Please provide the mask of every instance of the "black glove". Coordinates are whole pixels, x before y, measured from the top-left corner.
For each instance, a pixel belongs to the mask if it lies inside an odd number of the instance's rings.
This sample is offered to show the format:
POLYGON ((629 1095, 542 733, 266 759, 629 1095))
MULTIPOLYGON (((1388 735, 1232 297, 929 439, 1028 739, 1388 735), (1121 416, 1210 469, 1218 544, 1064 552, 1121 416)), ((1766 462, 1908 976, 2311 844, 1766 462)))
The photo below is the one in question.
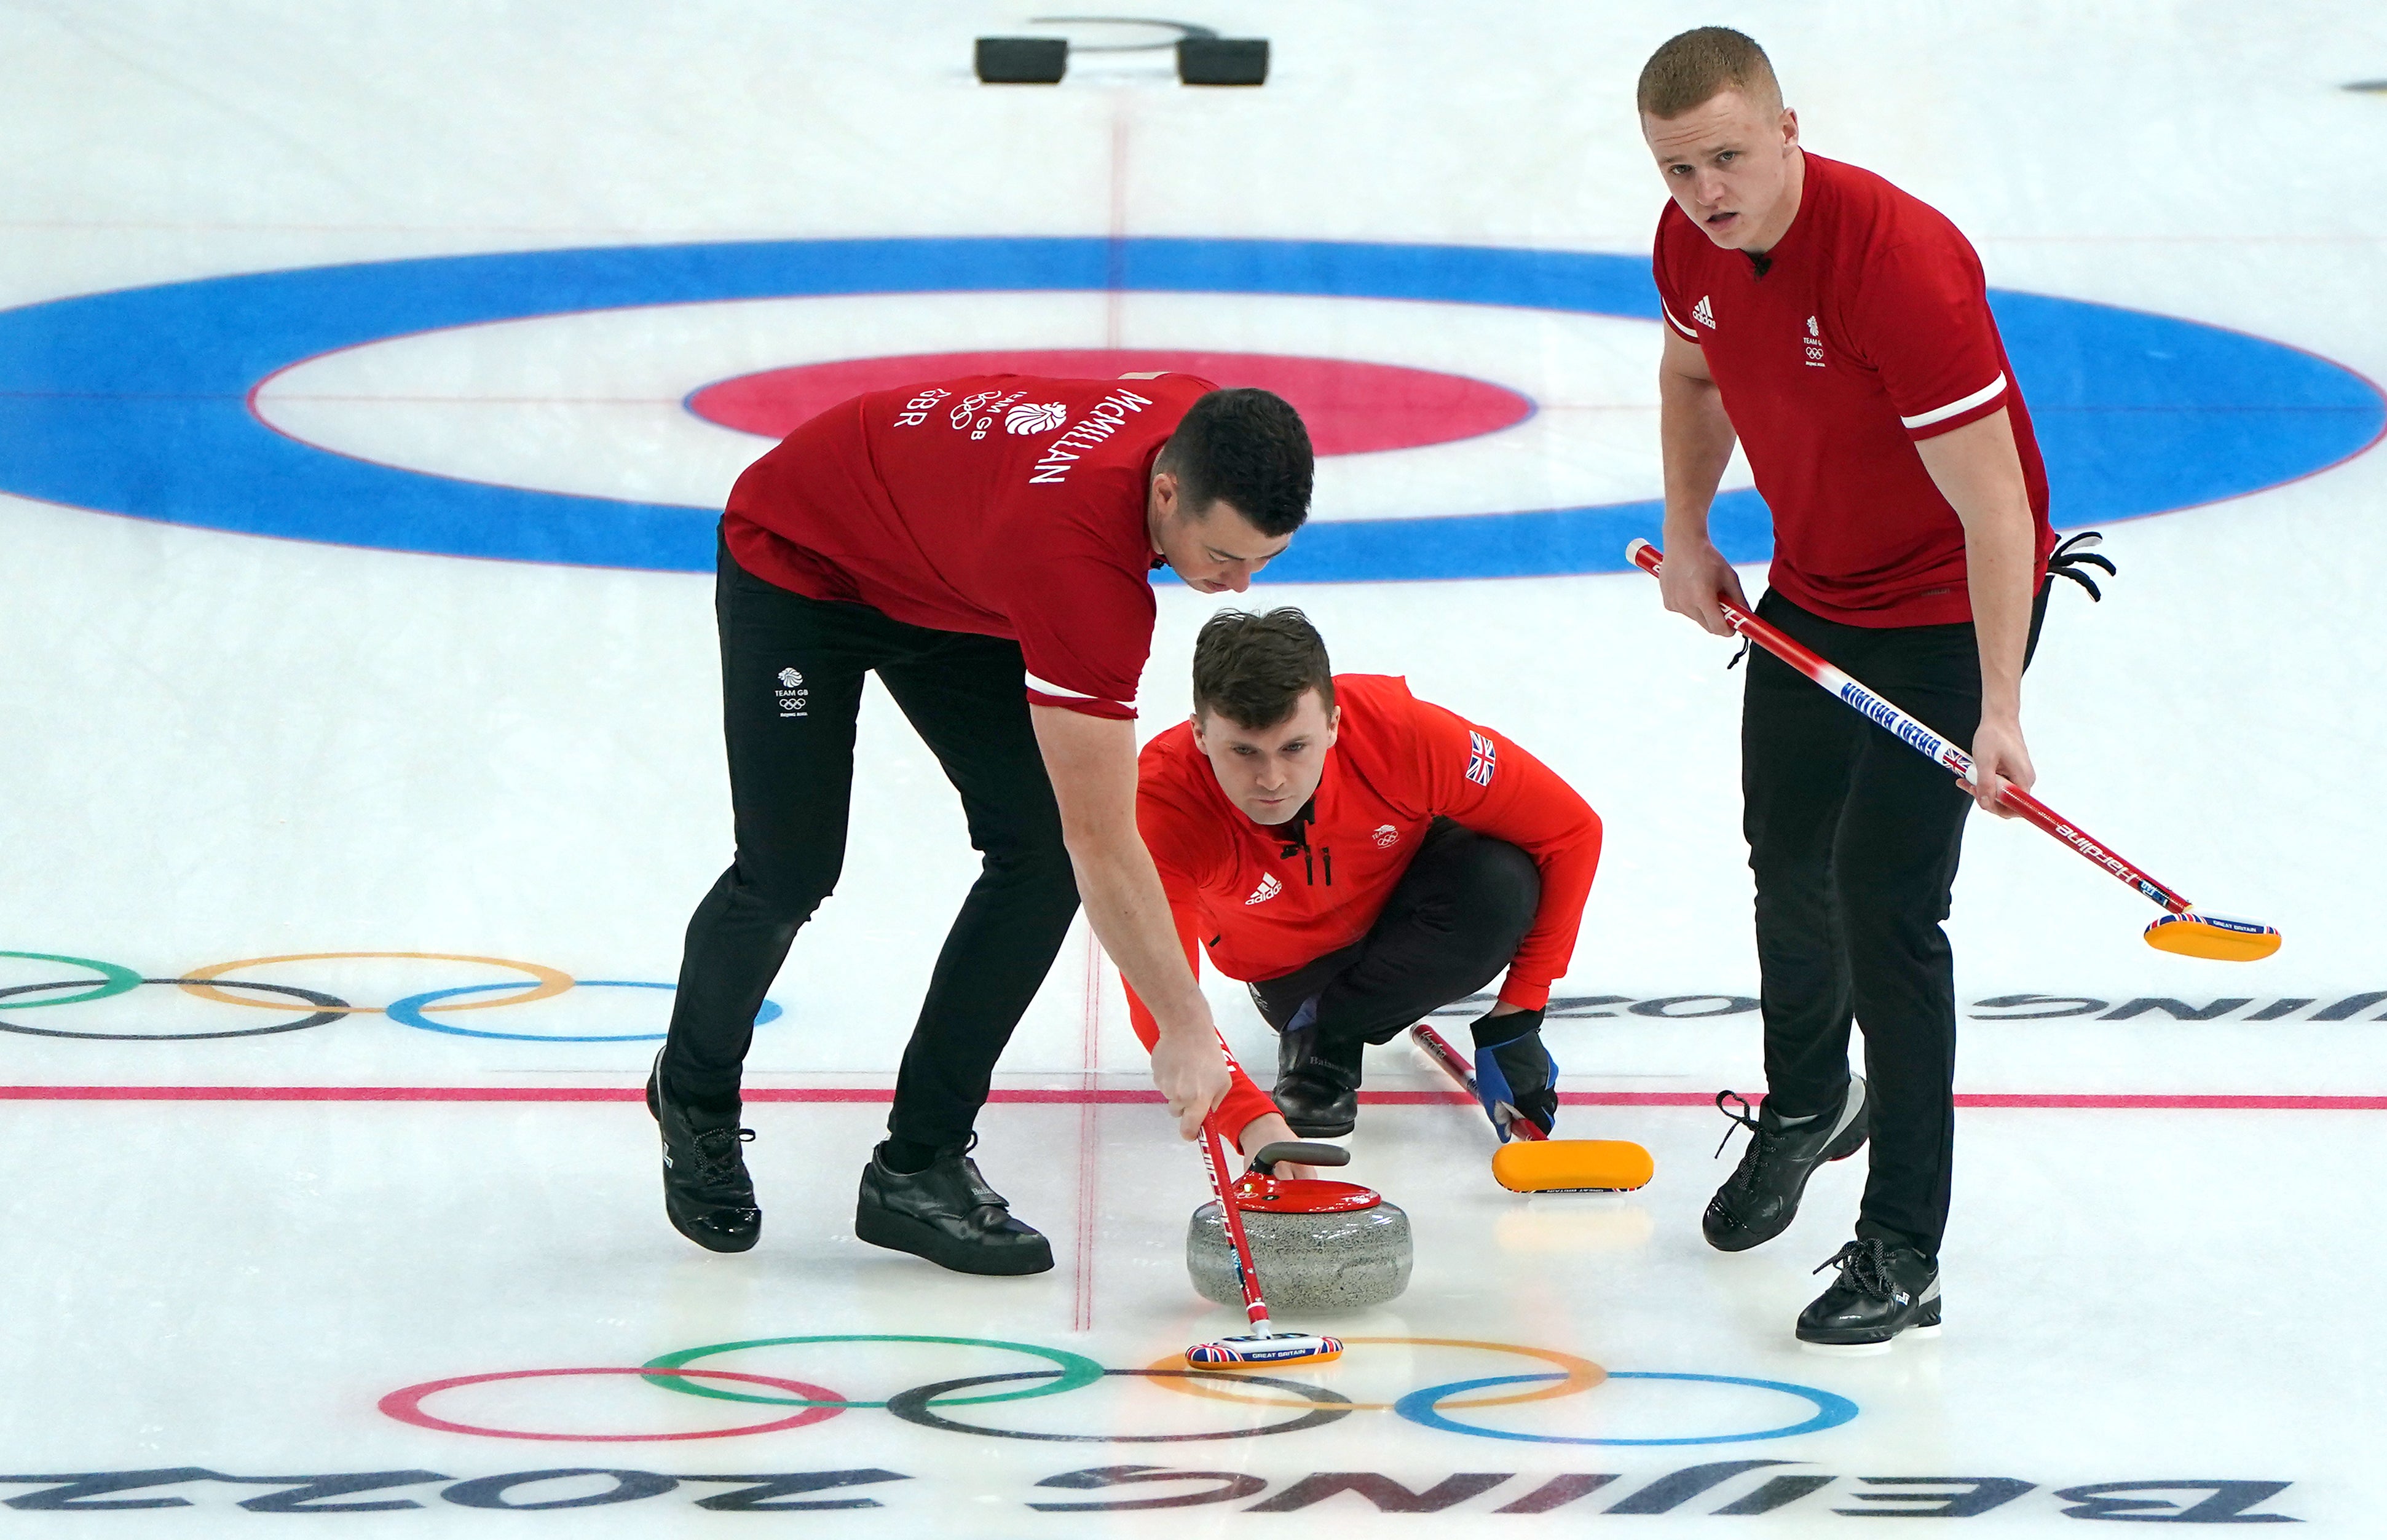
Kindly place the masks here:
POLYGON ((1540 1040, 1543 1011, 1536 1009, 1480 1017, 1470 1025, 1475 1046, 1475 1074, 1479 1097, 1504 1142, 1512 1136, 1509 1125, 1512 1115, 1522 1114, 1546 1134, 1552 1132, 1559 1104, 1555 1085, 1558 1067, 1540 1040))

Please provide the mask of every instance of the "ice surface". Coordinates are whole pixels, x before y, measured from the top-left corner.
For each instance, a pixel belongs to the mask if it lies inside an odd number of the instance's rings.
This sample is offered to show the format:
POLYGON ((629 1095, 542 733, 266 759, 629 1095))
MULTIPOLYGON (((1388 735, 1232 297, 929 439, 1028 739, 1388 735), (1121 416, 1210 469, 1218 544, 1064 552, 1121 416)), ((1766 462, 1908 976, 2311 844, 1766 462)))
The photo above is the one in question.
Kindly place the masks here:
MULTIPOLYGON (((1862 1160, 1825 1170, 1789 1235, 1739 1257, 1699 1243, 1720 1088, 1762 1086, 1727 648, 1662 613, 1642 575, 1271 587, 1320 622, 1341 668, 1396 673, 1560 767, 1606 817, 1609 849, 1551 1029, 1574 1132, 1648 1143, 1659 1175, 1629 1196, 1520 1199, 1491 1183, 1488 1130, 1403 1048, 1376 1053, 1351 1172, 1412 1216, 1417 1272, 1393 1305, 1316 1325, 1353 1342, 1339 1366, 1285 1375, 1359 1407, 1289 1433, 1218 1439, 1311 1415, 1295 1391, 1236 1406, 1138 1373, 1017 1400, 1078 1361, 1137 1371, 1238 1320, 1189 1288, 1181 1236, 1203 1178, 1152 1105, 1114 981, 1076 934, 1003 1063, 980 1161, 1063 1259, 1041 1279, 958 1279, 852 1240, 848 1207, 936 941, 974 866, 950 789, 881 694, 865 711, 849 870, 779 980, 751 1067, 765 1238, 743 1257, 699 1254, 663 1224, 639 1085, 667 1001, 657 988, 585 988, 516 1005, 529 962, 593 984, 669 982, 686 915, 728 854, 709 583, 683 574, 492 563, 232 536, 2 497, 0 990, 102 978, 82 958, 163 981, 206 968, 362 1007, 306 1029, 303 995, 236 1006, 161 981, 76 1004, 57 987, 0 997, 10 1103, 0 1459, 15 1531, 84 1530, 60 1503, 187 1502, 114 1516, 126 1533, 246 1534, 302 1474, 380 1472, 406 1483, 314 1502, 421 1504, 342 1522, 393 1532, 710 1533, 730 1473, 848 1472, 852 1485, 736 1501, 876 1502, 804 1521, 873 1534, 1234 1532, 1255 1504, 1357 1534, 1558 1528, 1593 1512, 1756 1513, 1788 1534, 1968 1500, 2010 1532, 2061 1532, 2113 1498, 2294 1516, 2317 1534, 2372 1533, 2365 1449, 2386 1422, 2370 1206, 2385 1156, 2387 971, 2367 901, 2386 847, 2373 600, 2387 575, 2383 462, 2373 453, 2273 491, 2109 528, 2106 602, 2059 592, 2026 704, 2044 797, 2171 885, 2286 932, 2277 959, 2232 970, 2143 947, 2147 904, 2020 825, 1973 828, 1951 924, 1966 1018, 1946 1337, 1853 1363, 1799 1354, 1788 1329, 1855 1207, 1862 1160), (878 1402, 784 1432, 690 1438, 800 1410, 675 1393, 638 1368, 691 1347, 805 1337, 690 1361, 878 1402), (546 1438, 452 1432, 378 1408, 436 1381, 570 1369, 421 1392, 423 1417, 546 1438), (155 1488, 55 1496, 74 1472, 150 1472, 155 1488), (1187 1505, 1090 1516, 1033 1507, 1181 1497, 1187 1505), (1409 1407, 1428 1386, 1546 1374, 1409 1407), (899 1393, 958 1379, 1042 1373, 917 1399, 899 1393), (491 1508, 612 1495, 526 1521, 491 1508)), ((1661 196, 1629 108, 1638 61, 1686 18, 1655 7, 1230 6, 1187 19, 1274 44, 1259 92, 1180 89, 1163 52, 1084 57, 1058 90, 977 86, 968 40, 1036 27, 1000 8, 531 5, 473 12, 271 4, 8 11, 11 154, 0 166, 0 303, 343 261, 691 241, 979 235, 1259 237, 1645 253, 1661 196)), ((2246 330, 2387 378, 2378 98, 2339 85, 2387 72, 2387 25, 2368 6, 2022 8, 1964 17, 1885 4, 1751 12, 1815 148, 1886 173, 1956 218, 1999 284, 2246 330)), ((687 390, 745 371, 859 353, 1127 344, 1320 352, 1477 374, 1534 396, 1544 410, 1503 435, 1327 466, 1320 518, 1468 512, 1654 496, 1654 324, 1507 307, 1097 292, 662 307, 395 338, 294 366, 259 392, 264 420, 335 452, 458 478, 709 505, 759 445, 677 410, 687 390)), ((1143 701, 1147 731, 1181 711, 1190 637, 1213 602, 1167 589, 1143 701)), ((1239 990, 1212 980, 1223 1026, 1256 1066, 1271 1048, 1239 990)))

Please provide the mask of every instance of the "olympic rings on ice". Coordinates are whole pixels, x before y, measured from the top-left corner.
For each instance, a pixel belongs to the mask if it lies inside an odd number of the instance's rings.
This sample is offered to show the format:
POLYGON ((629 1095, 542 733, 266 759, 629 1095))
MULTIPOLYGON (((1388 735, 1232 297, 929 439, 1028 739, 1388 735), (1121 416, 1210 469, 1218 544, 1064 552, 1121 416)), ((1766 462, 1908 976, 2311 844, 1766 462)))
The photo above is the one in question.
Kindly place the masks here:
POLYGON ((759 1339, 712 1344, 666 1354, 649 1361, 643 1368, 662 1373, 654 1382, 663 1388, 701 1396, 770 1405, 829 1405, 843 1408, 885 1408, 890 1402, 839 1400, 805 1403, 682 1383, 667 1372, 700 1358, 740 1350, 827 1343, 916 1343, 991 1348, 1038 1357, 1059 1366, 1061 1373, 1055 1382, 1031 1389, 954 1400, 950 1405, 966 1406, 1030 1398, 1065 1393, 1093 1384, 1107 1371, 1093 1360, 1068 1351, 1005 1341, 934 1335, 832 1334, 759 1339))
MULTIPOLYGON (((1345 1336, 1339 1339, 1346 1345, 1406 1345, 1458 1348, 1519 1355, 1556 1364, 1568 1371, 1561 1376, 1539 1375, 1518 1378, 1534 1380, 1553 1379, 1560 1382, 1539 1390, 1460 1403, 1467 1407, 1497 1406, 1556 1398, 1588 1391, 1609 1377, 1609 1371, 1593 1361, 1556 1350, 1463 1339, 1406 1337, 1345 1336)), ((1242 1373, 1197 1375, 1181 1384, 1163 1380, 1155 1382, 1187 1395, 1246 1405, 1280 1407, 1287 1403, 1263 1398, 1238 1395, 1215 1387, 1222 1383, 1258 1383, 1242 1373)), ((1399 1403, 1352 1403, 1351 1410, 1397 1410, 1399 1403)), ((1181 1360, 1176 1355, 1155 1362, 1154 1369, 1181 1360)))
POLYGON ((571 1368, 509 1371, 456 1377, 407 1387, 382 1397, 377 1408, 393 1419, 428 1429, 482 1436, 550 1442, 659 1442, 739 1436, 782 1431, 809 1425, 838 1415, 844 1407, 830 1390, 802 1382, 720 1370, 658 1370, 642 1368, 571 1368), (602 1434, 540 1433, 490 1428, 442 1419, 423 1410, 421 1404, 432 1395, 474 1384, 537 1378, 626 1375, 650 1376, 661 1373, 699 1375, 768 1385, 799 1393, 804 1410, 777 1420, 728 1428, 681 1433, 602 1434))
MULTIPOLYGON (((92 969, 103 975, 100 982, 88 988, 85 992, 57 999, 23 1003, 25 1007, 40 1005, 55 1006, 107 998, 128 991, 145 981, 137 971, 102 961, 64 955, 0 950, 0 956, 57 963, 92 969)), ((20 986, 5 993, 12 994, 38 989, 72 987, 62 984, 20 986)))
POLYGON ((1409 1337, 1346 1337, 1346 1344, 1433 1347, 1521 1356, 1558 1365, 1564 1372, 1484 1377, 1428 1386, 1388 1403, 1358 1403, 1324 1385, 1272 1377, 1162 1367, 1107 1369, 1073 1351, 1004 1340, 951 1336, 873 1333, 790 1336, 714 1344, 664 1354, 639 1368, 535 1370, 436 1381, 385 1396, 379 1406, 385 1414, 422 1426, 486 1436, 589 1441, 735 1436, 802 1427, 845 1410, 881 1409, 916 1426, 980 1437, 1081 1444, 1168 1444, 1270 1436, 1326 1426, 1360 1410, 1388 1410, 1419 1426, 1470 1436, 1557 1445, 1647 1446, 1732 1444, 1792 1437, 1839 1426, 1860 1415, 1855 1402, 1825 1391, 1783 1382, 1712 1374, 1611 1370, 1572 1354, 1521 1344, 1460 1339, 1409 1337), (422 1399, 443 1390, 498 1380, 597 1374, 639 1374, 660 1388, 702 1397, 800 1409, 795 1417, 724 1431, 675 1434, 550 1434, 488 1429, 434 1417, 421 1408, 422 1399), (1802 1421, 1746 1432, 1676 1437, 1595 1437, 1516 1432, 1472 1425, 1447 1414, 1444 1406, 1468 1409, 1546 1400, 1580 1394, 1610 1381, 1662 1381, 1744 1387, 1801 1398, 1814 1410, 1802 1421), (688 1367, 700 1358, 748 1350, 832 1344, 921 1344, 995 1350, 1044 1358, 1055 1368, 952 1378, 913 1387, 879 1400, 848 1399, 802 1382, 688 1367), (954 1408, 1061 1395, 1113 1377, 1140 1379, 1181 1395, 1293 1413, 1283 1420, 1254 1427, 1194 1433, 1057 1433, 995 1427, 946 1415, 954 1408), (778 1395, 690 1382, 698 1378, 762 1385, 795 1395, 778 1395), (1538 1388, 1459 1401, 1467 1394, 1520 1385, 1538 1388), (971 1396, 957 1393, 1022 1382, 1032 1386, 971 1396), (1281 1396, 1243 1395, 1220 1387, 1265 1387, 1281 1396))
MULTIPOLYGON (((537 985, 526 993, 501 1001, 486 1001, 444 1007, 450 1011, 478 1010, 524 1004, 558 995, 574 986, 574 978, 560 970, 540 965, 481 956, 406 952, 338 952, 294 954, 239 960, 191 970, 184 988, 199 997, 234 1004, 254 1006, 260 1004, 218 993, 213 981, 222 974, 234 970, 294 962, 341 959, 406 959, 459 962, 518 970, 530 976, 537 985)), ((381 1006, 347 1005, 343 1011, 379 1014, 388 1008, 381 1006)))
MULTIPOLYGON (((468 1029, 428 1019, 423 1013, 434 1007, 432 1003, 460 995, 526 987, 519 982, 473 985, 424 992, 398 1001, 384 1008, 389 1018, 402 1025, 464 1037, 514 1041, 572 1042, 660 1041, 668 1034, 663 1032, 602 1035, 563 1035, 500 1032, 468 1029)), ((674 991, 675 985, 649 981, 581 979, 573 981, 573 987, 586 989, 610 988, 674 991)), ((774 1002, 765 1000, 755 1016, 754 1026, 763 1026, 781 1016, 782 1009, 774 1002)), ((538 997, 535 991, 513 1000, 482 1003, 486 1004, 510 1004, 538 997)))
MULTIPOLYGON (((449 1013, 519 1005, 557 997, 576 988, 675 991, 673 984, 628 979, 580 979, 546 965, 467 954, 366 951, 287 954, 210 964, 175 977, 149 978, 132 968, 99 959, 25 951, 0 951, 0 957, 54 963, 98 975, 0 986, 0 1031, 86 1041, 182 1041, 271 1035, 321 1027, 348 1016, 385 1014, 399 1025, 454 1036, 521 1041, 590 1043, 663 1041, 665 1032, 567 1034, 474 1029, 433 1017, 449 1013), (298 1017, 265 1026, 176 1033, 78 1031, 10 1020, 10 1012, 102 1002, 146 985, 176 987, 202 1000, 255 1009, 288 1010, 285 1000, 311 1008, 298 1017), (357 959, 395 959, 461 963, 513 970, 524 978, 419 991, 384 1006, 354 1004, 337 995, 290 984, 226 977, 235 972, 293 963, 357 959), (500 992, 500 998, 460 1002, 459 997, 500 992), (238 991, 283 998, 259 999, 230 992, 238 991)), ((765 999, 756 1016, 755 1026, 767 1025, 785 1014, 778 1004, 765 999)))
MULTIPOLYGON (((335 1021, 352 1007, 337 997, 293 986, 253 981, 218 979, 213 982, 221 988, 255 990, 286 995, 315 1007, 313 1013, 295 1020, 254 1028, 190 1033, 95 1033, 33 1027, 0 1019, 0 1029, 30 1035, 93 1041, 196 1041, 277 1034, 312 1028, 335 1021)), ((18 1001, 12 997, 42 991, 76 988, 85 981, 69 980, 0 987, 0 1008, 22 1008, 95 999, 125 991, 114 989, 75 996, 69 1000, 18 1001)), ((127 988, 142 985, 184 986, 193 980, 180 978, 144 978, 133 975, 127 988)), ((242 1001, 236 1003, 277 1008, 272 1002, 242 1001)))
POLYGON ((1560 1445, 1646 1446, 1706 1445, 1748 1442, 1796 1436, 1837 1427, 1854 1419, 1860 1410, 1854 1402, 1830 1393, 1786 1382, 1730 1376, 1610 1370, 1609 1378, 1718 1383, 1759 1388, 1805 1399, 1816 1408, 1814 1414, 1801 1422, 1749 1433, 1668 1438, 1606 1438, 1553 1435, 1472 1426, 1445 1416, 1436 1408, 1443 1399, 1471 1390, 1556 1378, 1549 1375, 1504 1376, 1458 1382, 1425 1388, 1404 1396, 1393 1407, 1403 1419, 1440 1431, 1512 1441, 1560 1445))
MULTIPOLYGON (((1007 1381, 1052 1377, 1061 1370, 1035 1370, 963 1378, 914 1388, 890 1398, 885 1407, 892 1415, 919 1426, 981 1436, 1050 1442, 1136 1444, 1214 1441, 1295 1433, 1335 1422, 1356 1408, 1340 1394, 1324 1387, 1284 1380, 1238 1373, 1237 1381, 1288 1390, 1316 1404, 1313 1410, 1287 1421, 1257 1427, 1194 1433, 1109 1434, 1105 1433, 1059 1433, 990 1428, 941 1417, 928 1409, 929 1403, 953 1391, 1007 1381)), ((1201 1377, 1205 1371, 1182 1369, 1110 1369, 1103 1375, 1158 1380, 1201 1377)))

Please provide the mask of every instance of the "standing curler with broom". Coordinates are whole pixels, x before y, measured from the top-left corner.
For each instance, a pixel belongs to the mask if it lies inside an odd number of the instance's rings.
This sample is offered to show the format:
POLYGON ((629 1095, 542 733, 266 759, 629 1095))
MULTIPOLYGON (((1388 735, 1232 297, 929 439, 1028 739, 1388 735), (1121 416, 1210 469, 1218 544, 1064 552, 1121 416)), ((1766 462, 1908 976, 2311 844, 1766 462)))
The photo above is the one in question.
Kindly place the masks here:
POLYGON ((1964 788, 1762 650, 1750 656, 1742 725, 1744 827, 1750 849, 1769 1091, 1740 1163, 1704 1213, 1707 1240, 1726 1252, 1760 1245, 1789 1226, 1812 1171, 1873 1142, 1856 1237, 1830 1259, 1838 1277, 1799 1318, 1797 1336, 1816 1345, 1879 1350, 1905 1330, 1937 1331, 1940 1319, 1939 1256, 1950 1205, 1955 1025, 1951 950, 1944 931, 1966 813, 2035 779, 2022 729, 2020 684, 2044 612, 2053 541, 2043 463, 1989 309, 1978 258, 1947 218, 1872 173, 1806 153, 1765 54, 1738 32, 1703 27, 1671 39, 1648 61, 1636 90, 1642 132, 1673 197, 1659 228, 1653 266, 1664 309, 1661 430, 1665 473, 1664 604, 1721 636, 1731 633, 1718 600, 1749 609, 1736 574, 1708 537, 1708 511, 1737 441, 1774 516, 1775 553, 1759 617, 1853 674, 1972 753, 1977 779, 1964 788), (1851 1077, 1847 1051, 1851 1023, 1863 1029, 1866 1076, 1851 1077))

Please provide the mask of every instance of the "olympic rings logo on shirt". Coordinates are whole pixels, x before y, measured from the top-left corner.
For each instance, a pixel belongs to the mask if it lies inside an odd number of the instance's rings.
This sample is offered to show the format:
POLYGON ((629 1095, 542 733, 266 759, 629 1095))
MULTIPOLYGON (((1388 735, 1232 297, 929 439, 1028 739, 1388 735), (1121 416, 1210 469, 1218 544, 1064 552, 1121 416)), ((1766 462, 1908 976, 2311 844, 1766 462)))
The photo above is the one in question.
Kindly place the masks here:
MULTIPOLYGON (((239 1038, 305 1030, 356 1015, 382 1015, 403 1026, 461 1037, 522 1041, 587 1042, 661 1041, 665 1033, 564 1034, 505 1031, 451 1020, 453 1014, 529 1004, 580 989, 675 991, 675 984, 628 979, 581 979, 545 965, 486 956, 410 952, 331 952, 248 958, 206 965, 173 977, 146 977, 138 970, 98 959, 33 952, 0 951, 0 958, 52 963, 98 976, 0 986, 0 1030, 30 1035, 93 1041, 168 1041, 239 1038), (290 1017, 263 1025, 181 1033, 81 1031, 14 1018, 18 1012, 95 1003, 145 987, 174 987, 194 997, 226 1005, 277 1012, 290 1017), (234 973, 296 963, 364 959, 448 962, 513 970, 521 979, 460 985, 413 993, 382 1005, 358 1004, 331 993, 286 983, 227 977, 234 973), (497 999, 464 998, 506 991, 497 999)), ((755 1026, 769 1024, 784 1013, 777 1003, 766 1000, 756 1015, 755 1026)))
POLYGON ((1839 1426, 1859 1415, 1856 1403, 1827 1391, 1783 1382, 1716 1374, 1614 1370, 1559 1350, 1485 1341, 1407 1336, 1344 1338, 1347 1347, 1424 1347, 1524 1357, 1559 1370, 1468 1379, 1424 1386, 1387 1402, 1358 1402, 1327 1386, 1261 1375, 1188 1370, 1174 1356, 1141 1369, 1111 1369, 1075 1352, 1025 1343, 969 1337, 875 1333, 802 1335, 719 1343, 666 1353, 639 1366, 508 1370, 429 1381, 390 1393, 377 1403, 383 1414, 418 1427, 476 1436, 536 1441, 659 1442, 741 1436, 797 1429, 856 1410, 881 1410, 915 1426, 981 1437, 1047 1442, 1140 1444, 1206 1442, 1291 1433, 1332 1424, 1357 1413, 1386 1411, 1421 1427, 1469 1436, 1547 1444, 1639 1446, 1714 1445, 1787 1438, 1839 1426), (551 1433, 494 1427, 429 1412, 423 1404, 435 1395, 491 1382, 583 1377, 627 1377, 688 1396, 775 1407, 787 1414, 720 1428, 679 1432, 551 1433), (1535 1433, 1475 1425, 1452 1414, 1473 1409, 1571 1397, 1622 1380, 1727 1385, 1788 1396, 1809 1408, 1803 1420, 1746 1431, 1668 1437, 1598 1436, 1535 1433), (941 1379, 873 1399, 853 1398, 804 1380, 695 1366, 701 1359, 752 1350, 861 1344, 898 1344, 981 1349, 1041 1359, 1049 1367, 941 1379), (1112 1379, 1141 1381, 1184 1396, 1280 1410, 1291 1415, 1261 1424, 1199 1432, 1056 1432, 1000 1426, 981 1414, 952 1415, 961 1409, 1065 1395, 1112 1379))

